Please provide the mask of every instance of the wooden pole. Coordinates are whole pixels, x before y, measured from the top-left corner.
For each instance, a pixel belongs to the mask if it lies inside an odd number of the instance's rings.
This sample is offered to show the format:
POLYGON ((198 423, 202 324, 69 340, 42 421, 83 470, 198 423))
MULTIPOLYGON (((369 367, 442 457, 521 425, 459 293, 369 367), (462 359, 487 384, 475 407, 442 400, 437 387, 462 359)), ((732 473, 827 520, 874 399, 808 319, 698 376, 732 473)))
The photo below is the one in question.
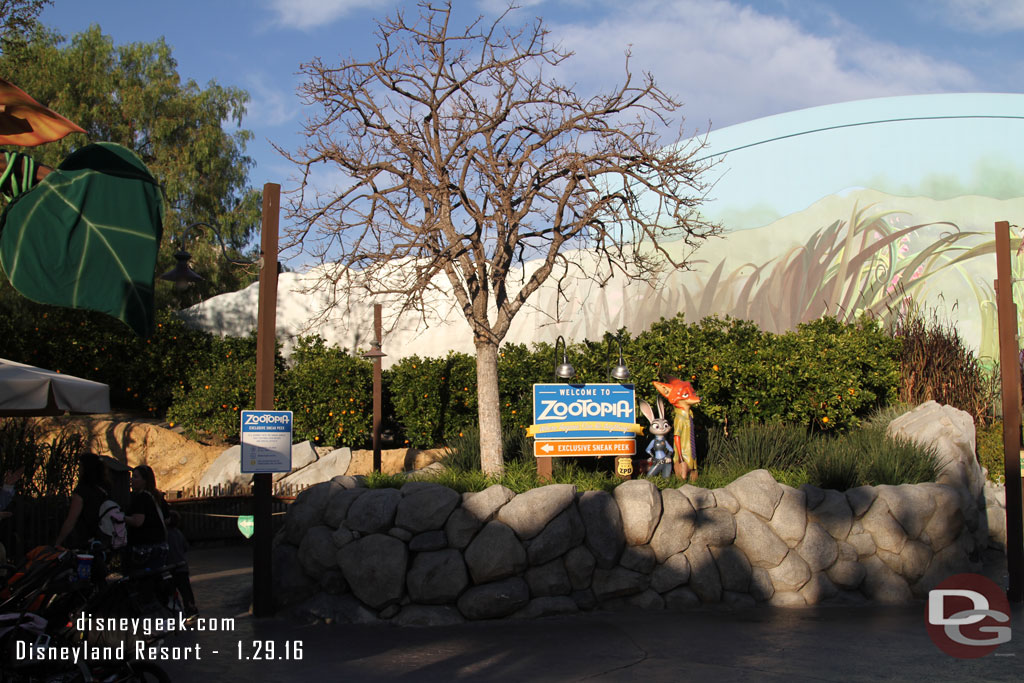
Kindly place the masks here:
POLYGON ((376 353, 373 360, 373 472, 382 472, 382 465, 381 435, 382 419, 382 355, 381 351, 382 331, 382 304, 374 304, 374 319, 375 349, 376 353))
MULTIPOLYGON (((260 410, 274 410, 274 363, 276 348, 276 317, 278 274, 278 242, 280 199, 280 184, 266 183, 263 190, 261 244, 262 263, 259 274, 257 329, 257 356, 255 409, 260 410)), ((253 495, 254 535, 253 576, 253 616, 258 617, 273 616, 272 559, 272 473, 254 474, 253 495)))
POLYGON ((1020 453, 1021 441, 1021 393, 1017 314, 1012 294, 1013 279, 1010 258, 1009 222, 1001 221, 995 224, 997 279, 995 283, 997 304, 1002 392, 1004 464, 1006 516, 1006 548, 1009 583, 1007 597, 1012 602, 1021 602, 1024 597, 1024 524, 1022 520, 1022 499, 1020 453))

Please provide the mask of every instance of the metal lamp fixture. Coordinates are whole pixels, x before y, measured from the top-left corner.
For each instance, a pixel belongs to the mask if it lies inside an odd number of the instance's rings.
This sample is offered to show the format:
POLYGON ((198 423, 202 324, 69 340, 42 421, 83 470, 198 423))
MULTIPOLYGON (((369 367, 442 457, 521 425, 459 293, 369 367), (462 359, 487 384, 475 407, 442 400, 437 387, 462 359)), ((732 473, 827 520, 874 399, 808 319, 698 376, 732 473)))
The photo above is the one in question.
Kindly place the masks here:
POLYGON ((567 348, 566 343, 563 337, 559 335, 556 341, 555 348, 556 358, 557 356, 558 344, 561 343, 563 352, 562 361, 555 369, 555 376, 562 379, 570 379, 575 376, 575 371, 572 365, 568 363, 567 352, 567 348))
POLYGON ((624 381, 630 379, 630 372, 624 361, 621 340, 617 336, 616 341, 618 345, 618 364, 609 369, 609 376, 617 381, 624 381))
MULTIPOLYGON (((176 263, 172 269, 159 276, 160 279, 172 282, 175 289, 181 291, 187 289, 191 284, 202 281, 205 279, 190 268, 189 263, 192 255, 184 248, 194 230, 204 227, 209 228, 217 238, 225 259, 234 265, 263 267, 263 257, 254 262, 234 259, 227 253, 227 249, 219 233, 214 226, 204 222, 196 222, 187 226, 183 231, 178 251, 174 256, 176 263)), ((278 273, 282 270, 278 264, 278 273)))

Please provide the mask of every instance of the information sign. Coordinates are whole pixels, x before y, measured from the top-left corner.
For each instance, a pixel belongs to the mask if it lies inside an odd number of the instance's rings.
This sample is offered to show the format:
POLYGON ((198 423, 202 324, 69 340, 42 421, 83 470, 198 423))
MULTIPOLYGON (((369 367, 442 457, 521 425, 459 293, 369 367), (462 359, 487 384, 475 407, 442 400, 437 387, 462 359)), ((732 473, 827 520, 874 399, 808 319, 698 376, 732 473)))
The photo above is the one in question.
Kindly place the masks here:
POLYGON ((292 468, 292 437, 293 415, 291 411, 266 411, 246 410, 241 412, 241 473, 267 473, 290 472, 292 468))
POLYGON ((642 427, 635 422, 635 387, 631 384, 534 384, 534 423, 527 431, 527 435, 535 437, 535 457, 598 456, 604 455, 629 456, 635 454, 635 435, 642 432, 642 427))

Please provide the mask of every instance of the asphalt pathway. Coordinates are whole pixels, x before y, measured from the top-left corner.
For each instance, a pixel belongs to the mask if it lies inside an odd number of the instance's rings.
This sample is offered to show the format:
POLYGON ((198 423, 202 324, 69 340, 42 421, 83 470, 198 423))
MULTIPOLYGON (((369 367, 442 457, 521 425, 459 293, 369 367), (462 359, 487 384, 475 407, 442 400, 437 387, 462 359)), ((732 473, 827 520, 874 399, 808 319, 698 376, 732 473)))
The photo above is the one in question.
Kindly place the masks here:
POLYGON ((277 617, 256 619, 247 614, 251 585, 251 551, 243 546, 194 550, 190 556, 195 591, 203 617, 234 618, 222 631, 180 633, 165 639, 166 655, 180 659, 160 662, 176 681, 385 681, 750 681, 1019 681, 1024 679, 1024 610, 1019 605, 1010 610, 1014 639, 987 656, 973 660, 955 659, 939 651, 925 631, 924 602, 900 607, 854 606, 795 609, 752 608, 748 609, 701 608, 685 612, 628 613, 598 612, 530 621, 514 620, 469 623, 457 626, 425 628, 331 624, 308 625, 277 617), (256 659, 268 655, 271 647, 276 660, 256 659))

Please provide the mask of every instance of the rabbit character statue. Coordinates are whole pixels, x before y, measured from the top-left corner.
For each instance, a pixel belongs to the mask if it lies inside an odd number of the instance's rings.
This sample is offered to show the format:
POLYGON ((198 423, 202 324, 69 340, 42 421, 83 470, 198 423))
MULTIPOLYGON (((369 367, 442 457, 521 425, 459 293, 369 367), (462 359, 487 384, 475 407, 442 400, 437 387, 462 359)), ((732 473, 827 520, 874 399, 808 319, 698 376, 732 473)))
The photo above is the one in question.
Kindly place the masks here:
POLYGON ((652 438, 647 445, 646 452, 651 458, 646 477, 662 476, 667 478, 671 476, 673 469, 673 459, 674 449, 671 442, 666 436, 672 431, 672 427, 665 415, 665 405, 660 395, 657 400, 658 414, 656 418, 651 407, 645 400, 640 402, 641 411, 649 422, 648 430, 652 438))

